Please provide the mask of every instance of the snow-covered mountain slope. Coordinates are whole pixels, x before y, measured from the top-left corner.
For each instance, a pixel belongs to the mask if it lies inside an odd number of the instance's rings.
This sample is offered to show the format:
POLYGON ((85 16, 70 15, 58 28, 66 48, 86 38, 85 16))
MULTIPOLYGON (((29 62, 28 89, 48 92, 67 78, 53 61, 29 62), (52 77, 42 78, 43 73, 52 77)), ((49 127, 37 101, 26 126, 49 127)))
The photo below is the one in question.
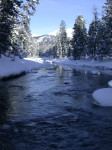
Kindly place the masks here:
MULTIPOLYGON (((54 31, 46 35, 42 35, 40 36, 33 34, 32 37, 34 38, 36 43, 43 43, 50 44, 54 44, 56 35, 59 33, 59 30, 55 30, 57 31, 54 31)), ((67 28, 66 31, 69 38, 72 38, 73 33, 73 29, 71 28, 67 28)))
POLYGON ((55 43, 55 36, 51 35, 43 35, 41 36, 33 37, 35 41, 35 42, 38 46, 38 49, 41 56, 43 56, 43 54, 44 54, 54 47, 55 43))
MULTIPOLYGON (((46 35, 38 36, 34 36, 32 35, 34 39, 36 44, 38 45, 38 49, 41 53, 45 54, 46 52, 51 50, 52 49, 53 49, 56 44, 56 35, 58 34, 59 30, 57 30, 53 32, 46 35)), ((68 28, 66 31, 69 38, 72 38, 72 34, 73 30, 74 29, 68 28)))
MULTIPOLYGON (((73 33, 73 29, 72 28, 68 28, 66 29, 67 35, 69 38, 72 38, 73 33)), ((59 32, 59 30, 56 30, 50 33, 49 34, 49 35, 53 35, 56 36, 59 32)))
POLYGON ((50 44, 54 43, 55 39, 55 36, 51 35, 41 35, 43 36, 32 37, 34 38, 36 43, 45 43, 43 44, 47 43, 46 44, 52 43, 50 44))
POLYGON ((36 34, 32 34, 32 37, 38 37, 40 35, 36 34))

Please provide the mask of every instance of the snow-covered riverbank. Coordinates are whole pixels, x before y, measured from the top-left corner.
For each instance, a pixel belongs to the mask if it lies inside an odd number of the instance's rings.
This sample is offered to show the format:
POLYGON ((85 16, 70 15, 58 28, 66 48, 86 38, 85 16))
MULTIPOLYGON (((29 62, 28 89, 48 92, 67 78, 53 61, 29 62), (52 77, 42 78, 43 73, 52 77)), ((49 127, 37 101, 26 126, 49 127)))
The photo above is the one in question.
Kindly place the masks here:
MULTIPOLYGON (((13 60, 12 62, 11 58, 6 57, 2 55, 2 57, 0 60, 0 79, 18 75, 24 72, 29 72, 33 70, 41 68, 52 67, 52 64, 63 65, 66 69, 67 67, 71 68, 75 68, 89 70, 92 74, 96 74, 100 73, 98 71, 100 68, 100 71, 103 70, 103 74, 104 73, 108 71, 112 74, 112 61, 97 61, 91 60, 93 61, 83 60, 78 60, 76 61, 68 59, 58 59, 40 58, 29 58, 19 59, 17 56, 14 62, 13 60)), ((112 106, 112 88, 106 88, 108 89, 101 89, 96 91, 93 95, 94 98, 99 102, 101 106, 112 106), (102 95, 103 97, 102 90, 104 94, 105 93, 106 96, 103 99, 102 95), (108 98, 108 102, 107 100, 108 98)), ((112 81, 106 83, 111 87, 112 81)))
POLYGON ((49 63, 44 61, 43 59, 39 58, 30 58, 20 59, 17 57, 16 56, 15 61, 12 61, 11 58, 7 57, 6 57, 2 55, 2 58, 0 58, 0 78, 4 78, 17 75, 21 74, 23 72, 28 72, 32 70, 37 69, 48 66, 49 65, 51 64, 49 63))
POLYGON ((50 61, 55 62, 57 62, 55 63, 62 65, 60 64, 64 65, 73 66, 77 67, 75 66, 81 67, 85 67, 94 68, 106 70, 112 70, 112 60, 106 60, 100 61, 96 60, 98 61, 94 60, 71 60, 67 58, 63 58, 65 59, 54 59, 50 61))
POLYGON ((37 69, 47 67, 52 64, 55 63, 59 65, 64 65, 65 67, 74 68, 80 67, 80 69, 84 69, 86 67, 87 70, 91 70, 91 73, 96 74, 98 73, 98 69, 101 69, 106 72, 106 71, 110 71, 111 74, 112 72, 112 61, 98 61, 90 60, 92 61, 86 60, 78 60, 76 61, 72 60, 65 58, 67 59, 57 59, 41 58, 29 58, 19 59, 17 56, 14 62, 13 60, 12 62, 11 58, 6 57, 2 55, 2 58, 0 58, 0 78, 7 77, 8 77, 12 75, 17 75, 22 73, 23 72, 28 72, 34 69, 37 69))

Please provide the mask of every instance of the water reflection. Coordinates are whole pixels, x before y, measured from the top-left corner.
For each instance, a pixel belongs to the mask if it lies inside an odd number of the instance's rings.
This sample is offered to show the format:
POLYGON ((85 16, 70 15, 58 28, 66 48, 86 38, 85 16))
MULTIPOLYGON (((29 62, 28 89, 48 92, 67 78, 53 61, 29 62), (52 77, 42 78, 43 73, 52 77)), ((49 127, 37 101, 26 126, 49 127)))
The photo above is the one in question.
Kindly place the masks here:
MULTIPOLYGON (((8 114, 10 114, 13 108, 11 103, 9 99, 10 95, 9 97, 9 92, 6 86, 3 86, 3 83, 2 85, 3 87, 0 86, 0 124, 7 122, 13 118, 8 114)), ((1 81, 0 85, 2 83, 1 81)))

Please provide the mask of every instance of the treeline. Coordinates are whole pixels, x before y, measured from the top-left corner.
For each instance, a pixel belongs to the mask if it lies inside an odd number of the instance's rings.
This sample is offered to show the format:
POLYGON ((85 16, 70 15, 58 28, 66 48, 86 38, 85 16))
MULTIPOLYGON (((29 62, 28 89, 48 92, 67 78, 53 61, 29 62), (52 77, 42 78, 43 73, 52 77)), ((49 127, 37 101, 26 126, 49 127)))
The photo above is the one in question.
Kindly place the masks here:
POLYGON ((53 54, 54 57, 58 57, 60 58, 72 56, 75 60, 80 59, 90 58, 93 59, 99 59, 108 58, 112 57, 112 2, 111 0, 107 0, 104 7, 103 8, 103 14, 102 19, 99 19, 98 16, 97 9, 94 9, 94 17, 89 27, 88 31, 87 32, 86 24, 84 19, 81 15, 76 18, 75 23, 73 29, 73 35, 72 39, 69 39, 67 36, 66 30, 66 26, 64 21, 61 22, 60 27, 59 33, 56 37, 56 43, 55 45, 49 54, 53 54))
MULTIPOLYGON (((59 33, 56 35, 55 42, 45 53, 46 56, 52 56, 60 58, 73 56, 74 59, 81 59, 89 57, 89 58, 94 59, 99 59, 108 58, 112 57, 112 0, 107 0, 103 8, 103 15, 101 19, 98 18, 98 14, 96 8, 94 11, 94 17, 90 25, 88 30, 87 30, 85 21, 83 17, 81 15, 76 18, 73 29, 73 35, 72 39, 71 39, 67 37, 65 21, 61 21, 59 33)), ((41 43, 37 44, 31 34, 30 27, 29 29, 30 20, 30 16, 33 15, 36 10, 36 5, 39 4, 39 0, 0 0, 0 56, 1 58, 1 54, 12 57, 13 60, 15 56, 19 56, 20 58, 30 56, 44 56, 43 52, 42 51, 42 46, 45 46, 41 43)))
POLYGON ((35 55, 35 51, 34 49, 36 46, 33 39, 31 35, 31 32, 29 27, 30 21, 30 16, 33 15, 36 10, 36 4, 40 3, 39 2, 39 0, 23 0, 25 1, 19 0, 0 0, 0 58, 2 53, 4 55, 13 57, 13 60, 15 55, 20 56, 20 58, 21 58, 28 55, 35 55))

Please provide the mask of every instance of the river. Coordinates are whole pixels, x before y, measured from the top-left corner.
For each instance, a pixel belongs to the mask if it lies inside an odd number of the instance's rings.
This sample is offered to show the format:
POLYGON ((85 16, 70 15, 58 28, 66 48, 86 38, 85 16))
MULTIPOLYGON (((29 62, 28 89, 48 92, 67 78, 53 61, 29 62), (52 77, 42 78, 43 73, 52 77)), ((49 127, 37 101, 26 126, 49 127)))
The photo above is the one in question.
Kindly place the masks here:
POLYGON ((30 73, 16 78, 0 81, 0 150, 52 150, 56 149, 61 150, 112 150, 112 107, 101 107, 93 104, 94 100, 92 94, 96 89, 108 87, 107 82, 111 79, 111 75, 101 74, 93 75, 85 71, 80 71, 73 69, 65 69, 60 66, 55 66, 45 69, 43 68, 30 73))

